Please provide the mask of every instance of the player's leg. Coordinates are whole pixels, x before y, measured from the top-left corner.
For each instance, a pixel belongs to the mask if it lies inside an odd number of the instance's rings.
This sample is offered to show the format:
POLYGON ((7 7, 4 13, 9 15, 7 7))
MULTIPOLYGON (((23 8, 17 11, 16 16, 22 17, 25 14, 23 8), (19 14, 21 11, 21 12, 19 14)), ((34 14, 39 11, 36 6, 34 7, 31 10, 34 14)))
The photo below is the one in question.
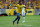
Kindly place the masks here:
POLYGON ((23 22, 25 22, 25 16, 23 16, 23 22))
POLYGON ((20 17, 19 17, 17 21, 17 25, 19 23, 20 17))
POLYGON ((25 12, 26 11, 22 12, 23 20, 24 23, 25 21, 25 12))
POLYGON ((18 17, 17 23, 18 25, 20 18, 20 13, 17 13, 17 19, 18 17))
POLYGON ((13 21, 13 25, 14 23, 18 18, 17 18, 13 21))

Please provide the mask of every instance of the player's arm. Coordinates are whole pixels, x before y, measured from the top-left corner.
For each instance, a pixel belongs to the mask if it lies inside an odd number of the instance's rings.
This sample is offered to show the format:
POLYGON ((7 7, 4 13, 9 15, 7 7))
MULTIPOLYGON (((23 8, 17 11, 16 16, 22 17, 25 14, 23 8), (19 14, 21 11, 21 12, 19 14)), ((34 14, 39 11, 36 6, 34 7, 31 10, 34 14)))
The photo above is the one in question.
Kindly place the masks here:
POLYGON ((25 7, 27 6, 23 5, 24 8, 27 8, 25 7))
POLYGON ((15 5, 13 6, 16 7, 19 5, 19 4, 15 5))

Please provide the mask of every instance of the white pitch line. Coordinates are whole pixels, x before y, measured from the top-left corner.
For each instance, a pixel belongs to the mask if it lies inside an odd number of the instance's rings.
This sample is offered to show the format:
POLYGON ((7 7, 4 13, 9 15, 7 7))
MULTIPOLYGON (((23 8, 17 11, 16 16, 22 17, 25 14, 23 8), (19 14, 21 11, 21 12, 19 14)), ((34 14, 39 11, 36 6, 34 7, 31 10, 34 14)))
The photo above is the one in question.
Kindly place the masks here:
MULTIPOLYGON (((31 25, 30 25, 20 24, 17 26, 33 26, 31 25)), ((14 26, 16 26, 15 24, 14 26)))

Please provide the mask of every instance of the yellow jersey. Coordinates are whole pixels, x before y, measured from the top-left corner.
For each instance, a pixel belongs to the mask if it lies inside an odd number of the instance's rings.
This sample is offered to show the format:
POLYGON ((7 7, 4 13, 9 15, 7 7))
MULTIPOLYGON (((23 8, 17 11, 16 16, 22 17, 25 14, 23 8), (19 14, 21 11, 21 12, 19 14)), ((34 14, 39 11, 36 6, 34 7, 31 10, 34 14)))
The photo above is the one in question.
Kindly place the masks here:
POLYGON ((17 13, 21 13, 20 14, 22 13, 22 8, 26 6, 25 5, 21 5, 17 4, 16 7, 17 5, 17 13))

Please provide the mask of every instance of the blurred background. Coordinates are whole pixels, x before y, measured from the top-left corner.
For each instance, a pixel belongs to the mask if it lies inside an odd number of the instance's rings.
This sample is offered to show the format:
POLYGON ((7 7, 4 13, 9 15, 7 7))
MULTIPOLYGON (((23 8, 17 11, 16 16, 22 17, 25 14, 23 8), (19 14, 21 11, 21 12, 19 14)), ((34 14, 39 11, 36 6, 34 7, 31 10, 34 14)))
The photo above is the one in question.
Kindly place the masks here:
POLYGON ((22 4, 26 6, 25 13, 25 15, 40 15, 40 0, 0 0, 0 16, 9 15, 14 15, 14 11, 17 11, 17 6, 16 8, 13 6, 19 4, 19 1, 23 3, 22 4))
MULTIPOLYGON (((0 0, 0 27, 40 27, 40 0, 0 0), (16 14, 18 10, 17 11, 17 7, 15 7, 18 3, 19 5, 19 1, 23 4, 21 5, 25 5, 26 9, 25 7, 25 23, 22 23, 23 19, 22 15, 20 19, 18 26, 17 23, 16 24, 17 20, 13 26, 13 20, 17 17, 16 14)), ((22 13, 22 12, 21 11, 21 13, 22 13)))

